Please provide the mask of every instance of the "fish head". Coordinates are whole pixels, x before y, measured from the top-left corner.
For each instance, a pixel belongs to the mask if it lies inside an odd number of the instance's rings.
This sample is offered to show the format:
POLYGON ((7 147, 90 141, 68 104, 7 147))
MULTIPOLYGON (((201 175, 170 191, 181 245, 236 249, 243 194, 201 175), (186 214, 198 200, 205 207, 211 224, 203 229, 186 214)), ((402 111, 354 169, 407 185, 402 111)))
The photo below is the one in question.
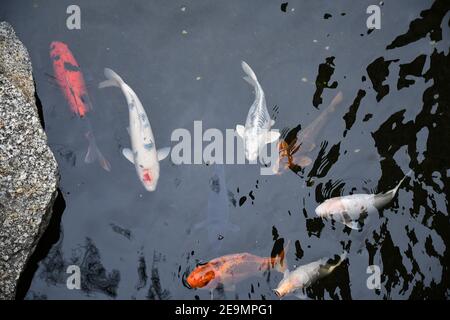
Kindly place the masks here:
POLYGON ((322 218, 326 218, 336 214, 342 213, 342 212, 346 211, 344 204, 340 198, 332 198, 327 200, 318 206, 315 210, 316 214, 320 217, 322 218))
POLYGON ((53 41, 50 45, 50 55, 52 59, 57 59, 65 52, 67 52, 68 48, 68 47, 65 43, 57 41, 53 41))
POLYGON ((191 288, 202 288, 208 285, 213 280, 216 278, 216 274, 214 270, 209 263, 206 264, 197 266, 197 268, 193 270, 187 278, 187 282, 191 288))
POLYGON ((273 290, 274 293, 280 298, 281 298, 292 292, 296 289, 289 276, 289 271, 285 272, 285 276, 283 278, 280 282, 277 288, 273 290))
POLYGON ((151 168, 145 167, 139 167, 138 172, 141 181, 146 190, 150 192, 155 191, 158 179, 159 178, 157 172, 156 174, 156 170, 152 170, 151 168))
POLYGON ((278 174, 279 175, 284 171, 288 169, 289 169, 290 163, 292 158, 290 154, 289 147, 289 146, 285 140, 279 140, 278 145, 279 155, 276 160, 276 165, 273 166, 272 171, 274 174, 278 174))

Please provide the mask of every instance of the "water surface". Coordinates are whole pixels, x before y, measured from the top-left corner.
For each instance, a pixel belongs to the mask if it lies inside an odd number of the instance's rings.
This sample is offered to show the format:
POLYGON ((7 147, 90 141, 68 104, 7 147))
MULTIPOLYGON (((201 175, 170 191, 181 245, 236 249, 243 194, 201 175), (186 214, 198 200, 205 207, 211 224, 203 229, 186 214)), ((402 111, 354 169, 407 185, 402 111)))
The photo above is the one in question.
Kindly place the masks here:
MULTIPOLYGON (((26 299, 210 299, 209 291, 188 289, 182 279, 200 262, 225 254, 246 252, 269 257, 273 250, 290 241, 286 260, 290 268, 350 249, 349 259, 331 275, 307 289, 313 299, 416 299, 449 297, 449 224, 448 209, 450 149, 449 76, 449 4, 445 1, 404 0, 383 2, 381 29, 368 32, 366 8, 374 1, 289 1, 287 7, 280 1, 134 1, 77 1, 82 13, 82 30, 67 30, 65 9, 74 1, 8 1, 2 1, 0 19, 10 22, 30 52, 38 94, 42 103, 46 134, 61 171, 61 189, 66 205, 62 217, 60 237, 38 266, 26 299), (265 92, 269 111, 276 120, 275 127, 286 132, 300 126, 304 128, 315 119, 340 90, 344 98, 317 138, 311 165, 298 172, 288 171, 281 175, 261 176, 259 165, 224 165, 230 223, 239 226, 239 231, 225 235, 219 248, 211 248, 207 228, 195 229, 195 225, 207 218, 208 198, 213 169, 206 165, 175 165, 167 160, 161 162, 161 174, 157 190, 147 193, 137 179, 134 168, 120 152, 131 144, 127 132, 128 112, 123 94, 117 88, 97 89, 98 83, 104 80, 103 68, 109 67, 118 72, 139 96, 149 117, 158 147, 174 146, 169 137, 176 128, 185 128, 192 132, 194 121, 201 120, 204 128, 231 129, 244 122, 253 99, 252 90, 242 78, 241 60, 246 60, 254 70, 265 92), (67 103, 52 78, 53 71, 48 46, 55 40, 66 42, 81 66, 95 111, 88 115, 94 127, 98 145, 111 163, 111 172, 104 171, 96 164, 86 165, 83 160, 87 148, 83 121, 71 114, 67 103), (371 220, 363 232, 351 231, 341 225, 319 220, 313 209, 326 198, 353 193, 371 193, 390 190, 411 168, 414 173, 401 187, 395 200, 371 220), (82 290, 68 290, 66 268, 73 264, 80 266, 82 273, 82 290), (373 264, 381 266, 381 290, 368 290, 366 268, 373 264)), ((281 274, 273 271, 261 277, 252 277, 238 284, 235 291, 216 291, 214 298, 243 299, 278 299, 272 291, 281 279, 281 274)))

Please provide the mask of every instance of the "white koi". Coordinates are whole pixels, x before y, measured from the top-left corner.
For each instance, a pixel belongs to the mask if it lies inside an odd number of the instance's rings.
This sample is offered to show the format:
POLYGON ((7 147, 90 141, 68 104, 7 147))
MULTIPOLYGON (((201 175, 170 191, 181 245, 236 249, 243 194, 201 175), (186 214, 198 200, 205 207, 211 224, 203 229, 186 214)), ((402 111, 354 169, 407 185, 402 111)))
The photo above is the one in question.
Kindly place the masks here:
POLYGON ((266 106, 265 96, 262 88, 258 81, 254 72, 246 62, 242 61, 242 68, 247 75, 243 78, 254 87, 255 93, 255 99, 249 110, 245 125, 245 127, 241 125, 236 125, 236 130, 238 134, 244 141, 245 152, 246 158, 250 161, 255 161, 258 157, 260 151, 265 145, 276 141, 280 137, 280 133, 274 130, 269 129, 274 125, 275 121, 271 119, 266 106))
POLYGON ((355 194, 341 197, 337 197, 326 200, 315 209, 317 215, 322 218, 330 218, 343 224, 354 230, 360 230, 363 224, 363 220, 369 215, 377 211, 377 209, 381 209, 390 202, 391 202, 405 178, 410 175, 411 171, 410 171, 400 181, 395 188, 384 193, 374 194, 355 194))
POLYGON ((99 88, 103 88, 112 86, 119 87, 125 96, 128 105, 129 113, 129 126, 128 130, 131 141, 131 149, 126 148, 121 151, 125 158, 135 165, 137 174, 140 180, 147 191, 155 191, 159 177, 159 161, 164 159, 168 156, 170 149, 168 147, 157 150, 152 130, 145 110, 136 94, 122 79, 122 78, 111 69, 105 68, 104 75, 108 80, 104 81, 99 84, 99 88))
POLYGON ((345 252, 340 255, 336 255, 334 259, 324 258, 299 267, 293 271, 286 270, 284 273, 283 278, 274 291, 277 296, 281 298, 288 294, 293 293, 298 297, 302 299, 306 298, 306 295, 298 292, 301 289, 305 289, 318 280, 328 275, 346 259, 347 253, 345 252))

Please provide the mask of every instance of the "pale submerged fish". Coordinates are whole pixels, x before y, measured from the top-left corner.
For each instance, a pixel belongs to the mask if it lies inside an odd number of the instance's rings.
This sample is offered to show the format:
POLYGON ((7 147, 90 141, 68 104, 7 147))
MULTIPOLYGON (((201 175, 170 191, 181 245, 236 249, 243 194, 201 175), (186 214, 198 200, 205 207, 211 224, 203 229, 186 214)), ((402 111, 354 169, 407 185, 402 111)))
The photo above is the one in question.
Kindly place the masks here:
POLYGON ((111 69, 105 68, 104 73, 107 80, 99 84, 99 88, 103 88, 112 86, 119 87, 125 96, 129 110, 129 126, 128 130, 131 141, 131 149, 126 148, 122 150, 124 157, 134 164, 139 178, 143 185, 147 191, 155 191, 159 177, 159 161, 164 159, 168 156, 170 149, 168 147, 157 150, 152 130, 146 113, 139 99, 136 94, 122 79, 122 78, 111 69))
POLYGON ((333 259, 323 258, 305 265, 299 267, 293 271, 286 270, 284 273, 283 278, 274 291, 277 296, 281 298, 292 293, 303 300, 306 296, 299 291, 310 286, 318 280, 328 275, 346 259, 347 253, 345 252, 340 255, 336 255, 333 259))
POLYGON ((254 72, 246 62, 242 61, 242 68, 247 75, 243 78, 254 87, 255 93, 255 99, 249 110, 245 125, 246 126, 238 125, 236 127, 237 134, 244 140, 245 154, 246 158, 250 161, 256 161, 260 151, 264 146, 278 140, 280 133, 274 130, 270 130, 274 124, 274 120, 271 119, 266 105, 265 96, 262 88, 258 81, 254 72))
POLYGON ((400 180, 396 187, 384 193, 374 194, 356 194, 328 199, 317 207, 315 211, 318 216, 322 218, 330 218, 343 224, 354 230, 360 230, 362 227, 362 223, 365 217, 387 205, 394 197, 405 178, 410 175, 411 171, 400 180))
POLYGON ((225 169, 224 164, 217 164, 215 163, 211 165, 212 175, 209 181, 209 188, 207 208, 207 218, 194 226, 195 230, 202 228, 207 228, 209 242, 212 251, 216 254, 218 254, 223 242, 223 239, 228 236, 232 232, 237 232, 241 229, 236 225, 232 224, 230 220, 230 216, 228 194, 225 175, 225 169))
MULTIPOLYGON (((286 139, 282 139, 279 144, 280 155, 278 159, 278 165, 274 167, 274 173, 281 173, 281 170, 297 165, 303 168, 312 164, 311 153, 315 148, 319 140, 319 134, 335 110, 337 105, 342 102, 343 98, 342 92, 338 92, 329 105, 316 119, 305 128, 296 133, 295 138, 291 141, 287 142, 286 139), (279 164, 284 160, 285 164, 284 167, 279 164)), ((289 135, 292 130, 287 134, 289 135)))

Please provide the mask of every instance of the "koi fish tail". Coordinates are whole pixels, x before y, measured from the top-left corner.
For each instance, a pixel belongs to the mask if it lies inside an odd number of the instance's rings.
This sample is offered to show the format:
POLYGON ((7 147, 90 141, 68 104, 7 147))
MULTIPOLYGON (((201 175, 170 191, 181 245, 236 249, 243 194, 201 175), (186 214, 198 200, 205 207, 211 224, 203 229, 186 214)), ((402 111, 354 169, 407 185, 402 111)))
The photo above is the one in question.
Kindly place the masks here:
POLYGON ((272 267, 279 272, 283 273, 285 272, 287 268, 287 264, 285 260, 285 253, 287 250, 290 244, 290 241, 288 241, 288 243, 277 256, 270 258, 270 267, 272 267))
POLYGON ((329 111, 332 112, 333 112, 338 104, 343 101, 343 96, 342 91, 339 91, 336 95, 331 102, 329 106, 329 111))
POLYGON ((244 61, 242 61, 241 64, 243 71, 248 75, 243 78, 249 83, 249 84, 255 87, 255 89, 257 89, 259 85, 258 86, 258 81, 256 76, 254 72, 248 64, 244 61))
POLYGON ((343 253, 339 255, 337 262, 329 266, 329 273, 330 273, 336 268, 341 265, 343 261, 347 258, 347 253, 345 250, 343 253))
POLYGON ((396 194, 398 190, 402 184, 405 179, 409 176, 411 175, 412 171, 413 170, 409 170, 409 171, 400 181, 393 189, 387 192, 386 191, 386 195, 390 195, 393 198, 396 194))
POLYGON ((118 87, 120 87, 124 82, 120 76, 115 72, 112 70, 108 68, 105 68, 104 71, 104 75, 108 79, 98 84, 100 89, 113 86, 118 87))
POLYGON ((89 142, 88 150, 84 159, 85 163, 92 163, 96 161, 98 161, 101 167, 105 170, 109 172, 111 170, 111 166, 108 160, 106 159, 98 148, 95 139, 94 135, 90 131, 86 133, 86 137, 89 142))
POLYGON ((411 175, 412 171, 413 170, 409 170, 407 174, 405 174, 405 175, 397 185, 394 189, 393 193, 396 194, 399 188, 403 182, 406 178, 407 177, 411 175))

